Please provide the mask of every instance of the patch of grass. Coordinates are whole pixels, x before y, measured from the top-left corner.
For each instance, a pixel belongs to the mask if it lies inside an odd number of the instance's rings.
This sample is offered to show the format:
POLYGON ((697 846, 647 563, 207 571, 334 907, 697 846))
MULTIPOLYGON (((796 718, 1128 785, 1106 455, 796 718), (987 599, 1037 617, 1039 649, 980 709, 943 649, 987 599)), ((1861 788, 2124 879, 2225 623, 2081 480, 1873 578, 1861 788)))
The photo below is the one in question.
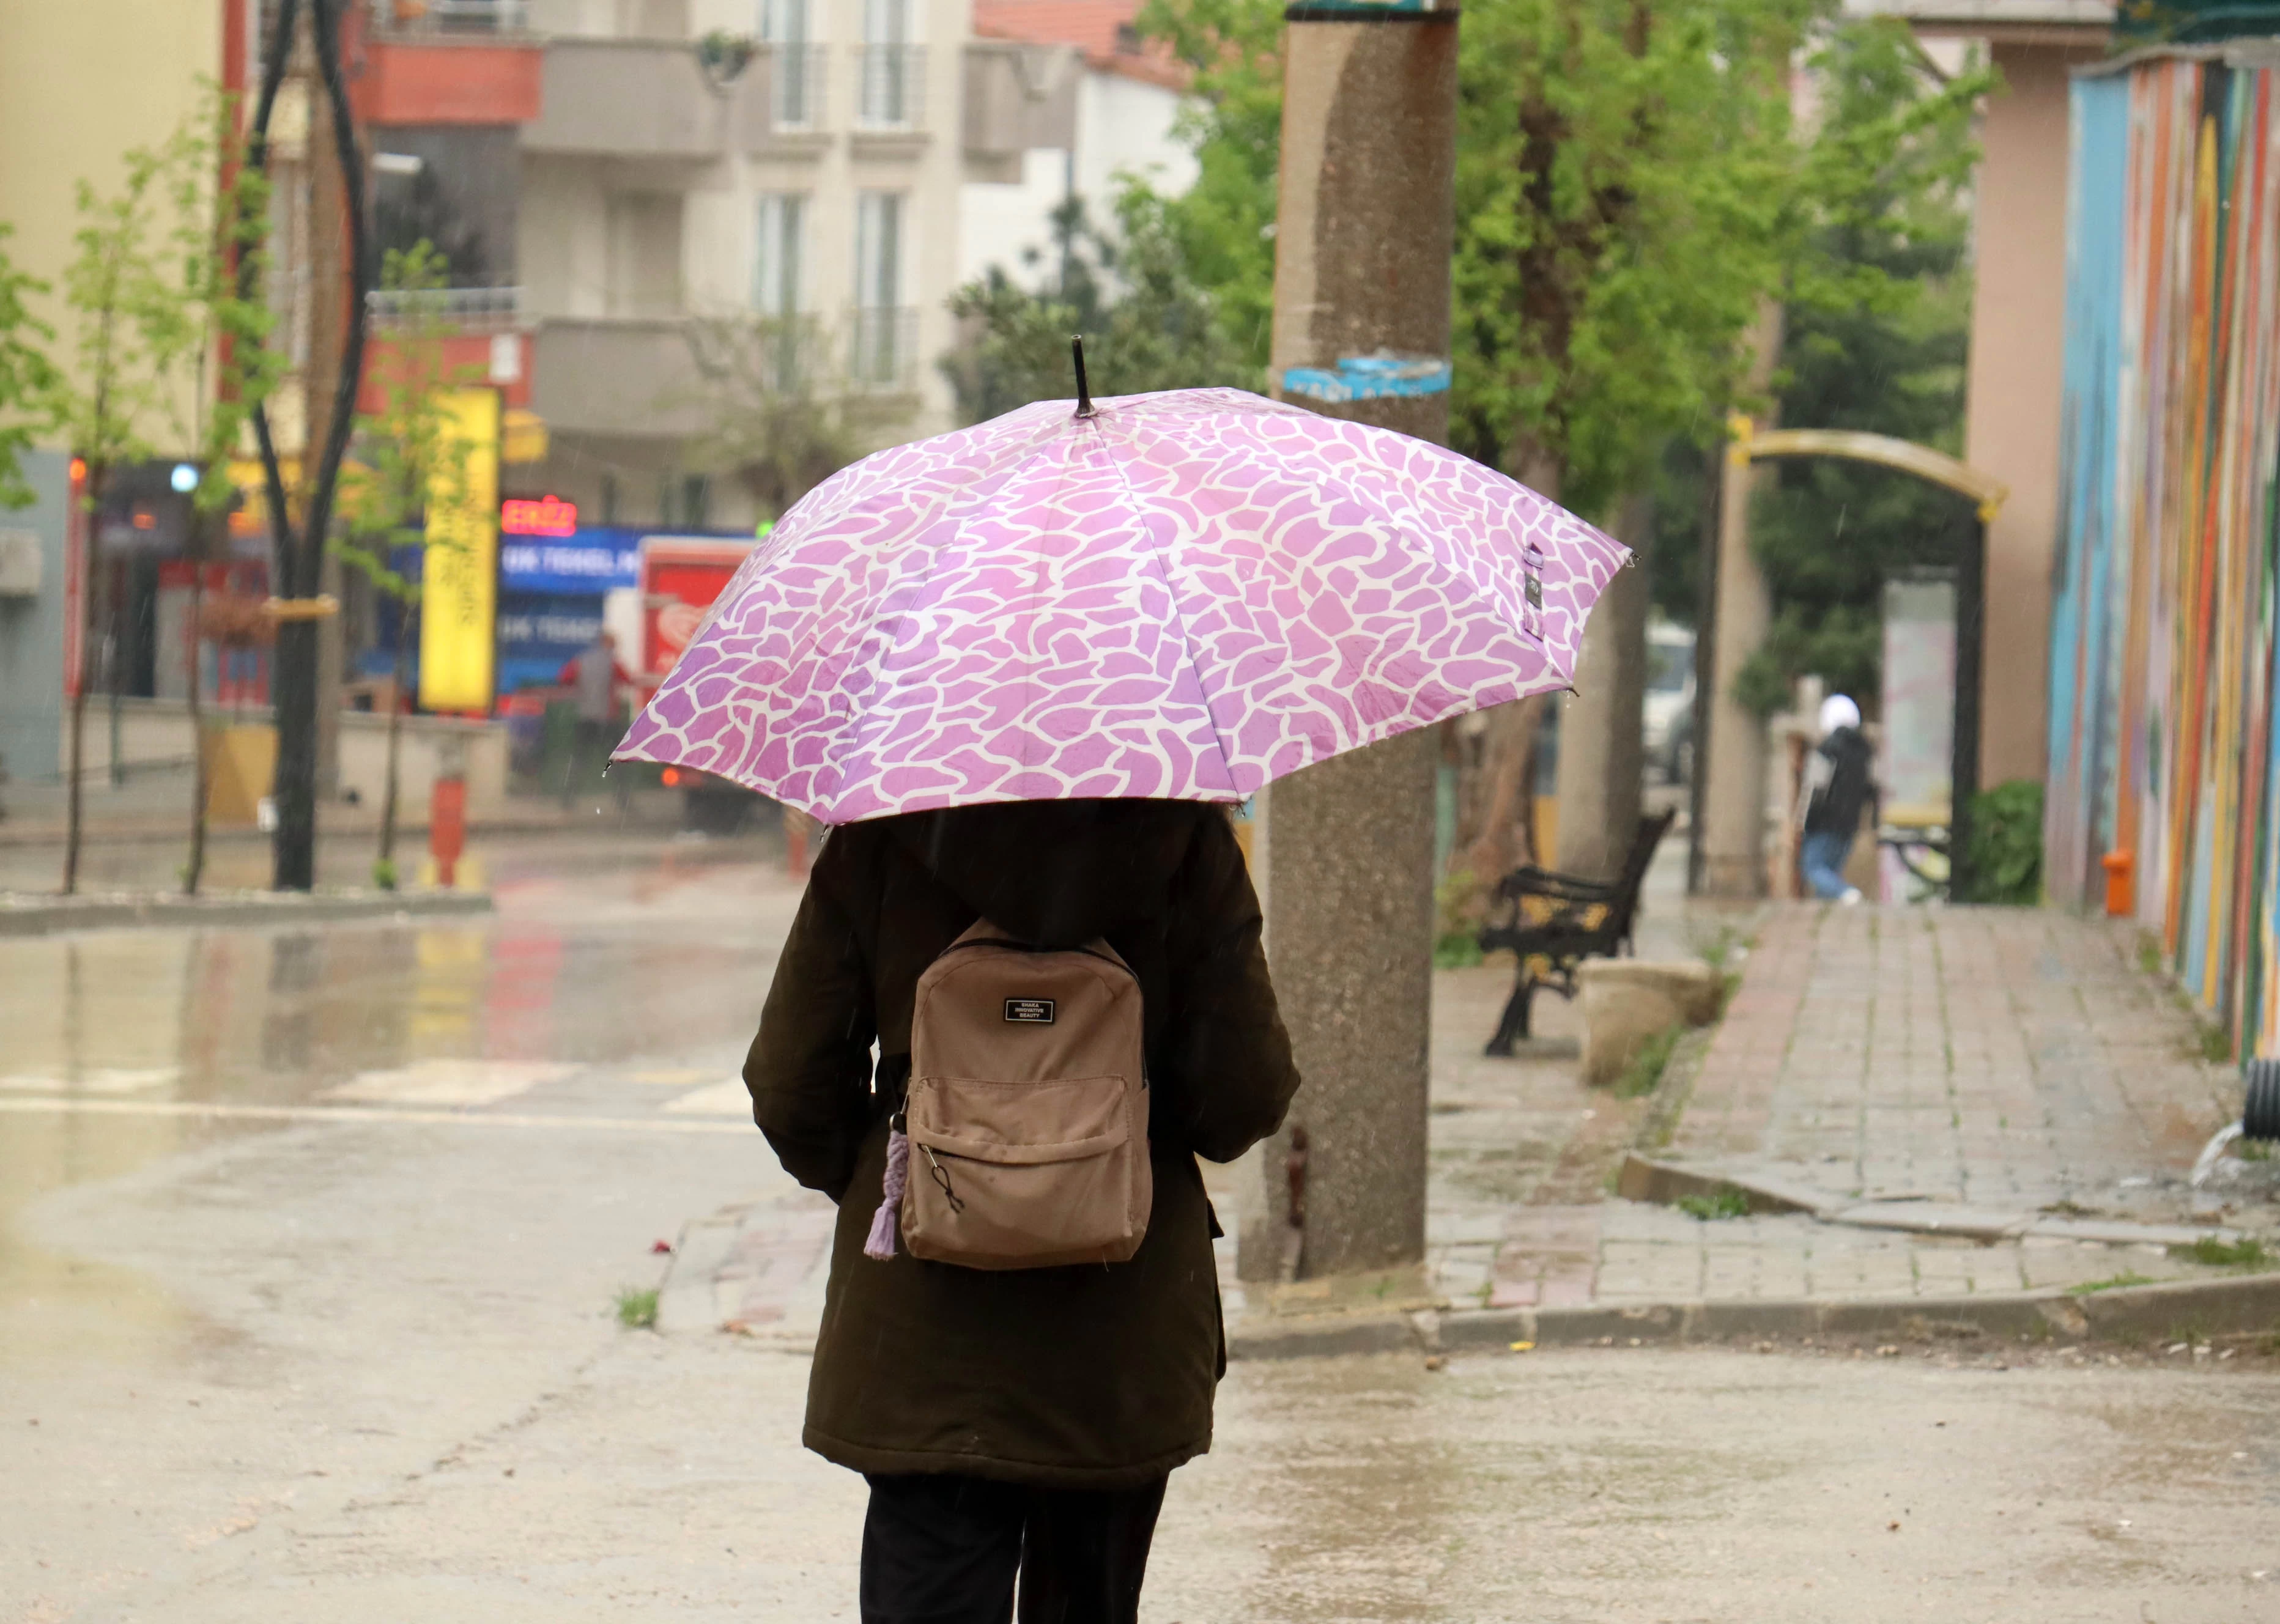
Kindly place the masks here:
POLYGON ((374 888, 390 892, 398 889, 399 875, 397 864, 391 858, 378 858, 373 865, 372 878, 374 888))
POLYGON ((1457 930, 1442 933, 1436 941, 1433 956, 1434 967, 1437 969, 1464 968, 1477 966, 1484 961, 1476 935, 1468 931, 1457 930))
POLYGON ((2111 1289, 2157 1283, 2153 1278, 2132 1272, 2126 1272, 2101 1280, 2082 1282, 2067 1288, 2068 1294, 2079 1296, 2088 1295, 2111 1289))
POLYGON ((1745 1192, 1731 1186, 1722 1186, 1711 1195, 1681 1197, 1672 1204, 1675 1207, 1700 1221, 1714 1221, 1743 1218, 1749 1214, 1748 1198, 1745 1192))
POLYGON ((2280 1148, 2267 1143, 2244 1140, 2236 1144, 2236 1153, 2239 1159, 2253 1162, 2268 1162, 2280 1158, 2280 1148))
POLYGON ((2270 1258, 2261 1242, 2251 1236, 2234 1243, 2225 1243, 2213 1236, 2203 1236, 2190 1244, 2171 1246, 2168 1251, 2172 1258, 2211 1267, 2253 1269, 2265 1266, 2270 1258))
POLYGON ((2143 932, 2138 935, 2137 951, 2137 964, 2141 974, 2149 976, 2160 976, 2165 968, 2160 939, 2151 932, 2143 932))
POLYGON ((653 1329, 657 1320, 659 1295, 658 1289, 639 1289, 628 1287, 619 1289, 615 1300, 615 1311, 620 1324, 627 1329, 653 1329))
POLYGON ((1614 1095, 1626 1099, 1642 1097, 1655 1091, 1675 1047, 1684 1028, 1675 1024, 1648 1035, 1633 1052, 1614 1086, 1614 1095))
POLYGON ((2198 1051, 2201 1058, 2210 1063, 2222 1064, 2233 1059, 2233 1049, 2230 1033, 2221 1025, 2205 1024, 2199 1028, 2198 1051))

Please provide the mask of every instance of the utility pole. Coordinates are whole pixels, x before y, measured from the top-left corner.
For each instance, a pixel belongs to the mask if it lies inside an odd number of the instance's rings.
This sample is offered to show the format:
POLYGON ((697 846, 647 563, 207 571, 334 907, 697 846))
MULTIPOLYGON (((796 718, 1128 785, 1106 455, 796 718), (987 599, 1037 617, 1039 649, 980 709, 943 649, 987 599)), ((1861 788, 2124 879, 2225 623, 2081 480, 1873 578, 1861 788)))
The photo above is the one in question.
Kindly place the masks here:
MULTIPOLYGON (((1747 543, 1749 504, 1764 477, 1737 442, 1722 454, 1714 619, 1707 659, 1698 644, 1698 681, 1709 682, 1707 735, 1698 738, 1697 771, 1702 777, 1702 889, 1713 897, 1747 899, 1766 895, 1765 833, 1768 748, 1766 722, 1734 697, 1734 684, 1744 665, 1763 643, 1772 619, 1770 594, 1747 543)), ((1783 324, 1782 307, 1768 302, 1752 332, 1748 388, 1760 395, 1768 388, 1780 353, 1783 324)))
MULTIPOLYGON (((1435 732, 1422 728, 1304 770, 1270 789, 1266 867, 1268 950, 1280 1001, 1305 1082, 1284 1130, 1263 1152, 1264 1210, 1247 1218, 1238 1266, 1248 1279, 1310 1277, 1413 1266, 1423 1258, 1436 772, 1435 732)), ((1383 355, 1444 364, 1450 350, 1458 14, 1450 0, 1343 0, 1288 9, 1270 387, 1280 396, 1290 368, 1338 372, 1344 358, 1383 355)), ((1291 396, 1328 414, 1446 443, 1446 365, 1417 392, 1384 393, 1365 381, 1336 403, 1291 396)))

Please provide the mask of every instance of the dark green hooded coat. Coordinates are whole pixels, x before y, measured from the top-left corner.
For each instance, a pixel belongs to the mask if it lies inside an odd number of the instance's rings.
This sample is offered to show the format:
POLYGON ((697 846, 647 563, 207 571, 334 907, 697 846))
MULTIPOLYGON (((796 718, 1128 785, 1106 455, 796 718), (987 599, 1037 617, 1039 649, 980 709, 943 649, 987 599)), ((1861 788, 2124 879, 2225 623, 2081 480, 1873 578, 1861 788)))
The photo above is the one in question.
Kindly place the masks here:
POLYGON ((758 1124, 792 1176, 840 1202, 827 1302, 811 1375, 805 1443, 833 1461, 866 1473, 959 1473, 1021 1483, 1099 1489, 1133 1486, 1208 1449, 1213 1389, 1225 1364, 1209 1211, 1195 1156, 1229 1161, 1277 1128, 1298 1082, 1266 969, 1259 904, 1225 813, 1182 802, 1027 803, 905 816, 841 827, 825 843, 778 966, 744 1071, 758 1124), (888 1118, 907 1077, 914 987, 926 966, 980 916, 1036 944, 1063 948, 1104 935, 1134 969, 1143 990, 1155 1187, 1152 1216, 1139 1251, 1124 1264, 989 1273, 898 1255, 882 1263, 861 1252, 882 1190, 888 1118))

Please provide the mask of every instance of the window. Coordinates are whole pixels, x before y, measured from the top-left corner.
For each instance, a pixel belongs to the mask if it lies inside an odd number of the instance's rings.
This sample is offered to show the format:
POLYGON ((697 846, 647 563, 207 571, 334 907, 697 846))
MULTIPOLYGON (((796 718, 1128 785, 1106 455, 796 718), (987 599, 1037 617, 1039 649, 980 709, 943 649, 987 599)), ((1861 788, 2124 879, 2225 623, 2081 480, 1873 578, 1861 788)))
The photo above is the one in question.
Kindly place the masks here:
POLYGON ((871 128, 910 128, 919 123, 923 73, 923 50, 913 42, 913 10, 910 0, 863 0, 864 43, 860 54, 859 122, 871 128))
POLYGON ((762 196, 759 202, 753 296, 753 308, 763 316, 779 318, 797 316, 802 306, 803 243, 807 199, 798 193, 762 196))
POLYGON ((773 123, 779 128, 808 128, 820 121, 822 49, 810 41, 808 0, 760 0, 759 38, 772 49, 773 123))
POLYGON ((858 195, 857 304, 862 309, 892 309, 901 304, 902 241, 905 197, 900 192, 865 191, 858 195))
POLYGON ((859 194, 856 260, 856 312, 851 372, 858 381, 877 387, 905 384, 915 347, 915 312, 902 309, 906 196, 899 192, 866 191, 859 194))
POLYGON ((612 316, 629 318, 672 317, 682 313, 682 202, 678 193, 621 193, 609 198, 607 214, 608 265, 607 308, 612 316))

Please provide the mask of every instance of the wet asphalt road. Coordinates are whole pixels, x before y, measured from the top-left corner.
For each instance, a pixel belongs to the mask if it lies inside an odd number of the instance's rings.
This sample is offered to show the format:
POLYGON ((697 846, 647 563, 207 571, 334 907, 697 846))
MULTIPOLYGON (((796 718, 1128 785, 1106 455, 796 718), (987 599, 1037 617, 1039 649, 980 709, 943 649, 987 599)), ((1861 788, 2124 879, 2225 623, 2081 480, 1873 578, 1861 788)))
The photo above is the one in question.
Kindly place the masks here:
MULTIPOLYGON (((659 1279, 651 1243, 727 1203, 788 1194, 730 1085, 797 890, 737 848, 553 840, 486 852, 502 908, 491 920, 286 932, 124 932, 0 943, 0 1620, 798 1620, 850 1618, 861 1483, 795 1446, 805 1360, 722 1335, 661 1337, 615 1326, 612 1293, 659 1279)), ((2280 1618, 2280 1378, 2268 1363, 2184 1368, 2053 1361, 1950 1369, 1938 1358, 1620 1350, 1460 1358, 1438 1372, 1398 1358, 1236 1366, 1222 1391, 1220 1448, 1175 1477, 1144 1616, 1154 1623, 1295 1620, 2266 1620, 2280 1618)))

